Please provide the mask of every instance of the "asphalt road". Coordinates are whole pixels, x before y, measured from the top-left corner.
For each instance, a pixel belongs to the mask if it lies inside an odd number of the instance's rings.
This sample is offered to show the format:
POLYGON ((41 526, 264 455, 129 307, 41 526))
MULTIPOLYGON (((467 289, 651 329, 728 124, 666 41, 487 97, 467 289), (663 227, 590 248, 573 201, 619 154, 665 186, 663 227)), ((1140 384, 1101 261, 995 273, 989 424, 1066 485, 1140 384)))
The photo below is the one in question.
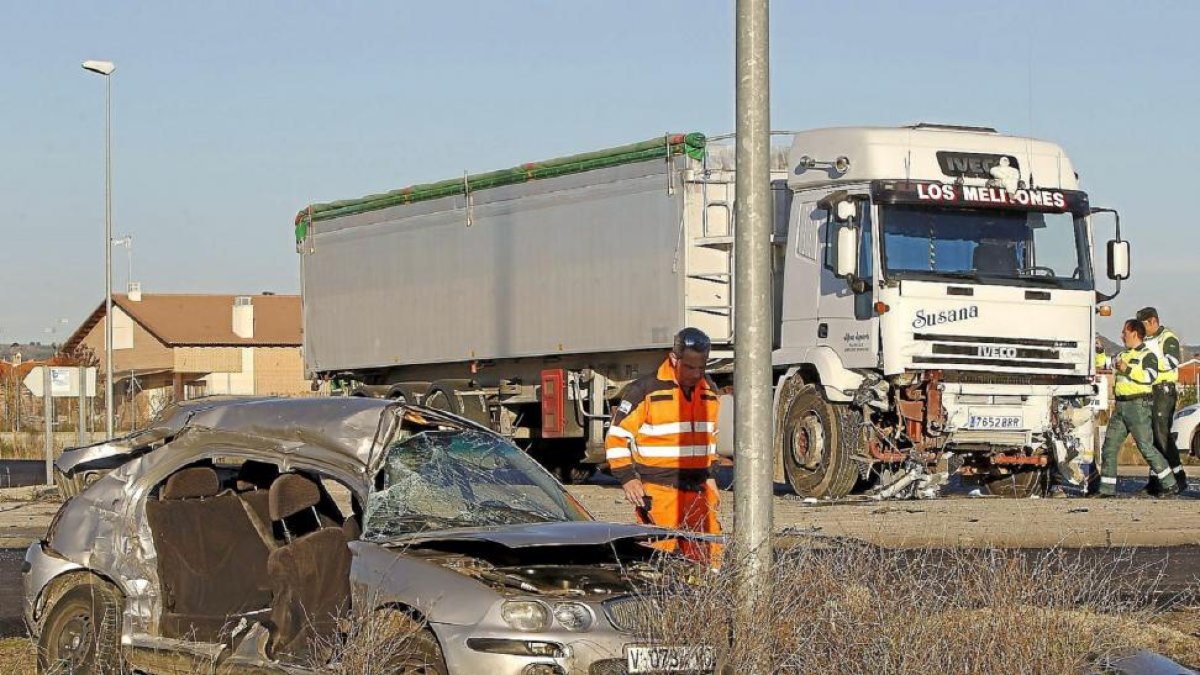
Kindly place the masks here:
POLYGON ((23 591, 20 574, 20 570, 24 555, 24 549, 0 549, 0 638, 23 636, 25 632, 22 616, 22 601, 23 591))
POLYGON ((46 480, 45 465, 44 460, 0 460, 0 488, 19 487, 45 484, 46 480))

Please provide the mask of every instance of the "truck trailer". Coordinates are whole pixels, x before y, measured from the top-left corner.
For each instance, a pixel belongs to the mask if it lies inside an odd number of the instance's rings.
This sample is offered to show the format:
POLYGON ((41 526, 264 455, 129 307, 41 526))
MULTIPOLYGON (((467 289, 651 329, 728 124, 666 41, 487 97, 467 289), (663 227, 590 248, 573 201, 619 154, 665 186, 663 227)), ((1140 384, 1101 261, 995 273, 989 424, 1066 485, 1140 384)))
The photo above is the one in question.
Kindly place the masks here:
MULTIPOLYGON (((1073 466, 1092 455, 1093 339, 1096 318, 1129 274, 1129 249, 1115 211, 1093 208, 1066 153, 1053 142, 1000 134, 991 128, 921 124, 893 128, 847 127, 779 134, 771 157, 776 477, 804 497, 838 497, 860 489, 887 496, 908 496, 955 472, 1000 495, 1030 495, 1045 490, 1053 472, 1077 481, 1073 466), (1112 218, 1116 236, 1106 244, 1111 293, 1098 292, 1093 273, 1093 220, 1112 218)), ((721 417, 731 422, 734 342, 734 154, 731 138, 675 133, 639 143, 305 208, 295 218, 295 237, 301 265, 305 367, 316 383, 332 382, 347 394, 390 397, 446 409, 507 434, 568 481, 584 479, 604 460, 603 443, 613 406, 625 384, 656 369, 680 327, 697 326, 714 339, 709 373, 726 394, 721 417)), ((720 454, 732 454, 732 423, 726 423, 720 454)))

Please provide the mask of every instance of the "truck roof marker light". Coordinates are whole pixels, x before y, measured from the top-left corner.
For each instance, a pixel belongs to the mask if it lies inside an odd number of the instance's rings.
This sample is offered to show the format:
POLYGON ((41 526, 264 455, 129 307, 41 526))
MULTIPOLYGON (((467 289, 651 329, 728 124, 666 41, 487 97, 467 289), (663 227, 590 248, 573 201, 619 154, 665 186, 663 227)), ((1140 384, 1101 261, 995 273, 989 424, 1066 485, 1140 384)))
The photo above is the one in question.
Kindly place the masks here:
POLYGON ((891 308, 886 303, 881 301, 877 301, 874 305, 875 312, 879 315, 882 315, 888 312, 891 308))
POLYGON ((1111 306, 1107 305, 1101 305, 1097 307, 1097 314, 1103 317, 1108 317, 1112 315, 1112 310, 1111 306))

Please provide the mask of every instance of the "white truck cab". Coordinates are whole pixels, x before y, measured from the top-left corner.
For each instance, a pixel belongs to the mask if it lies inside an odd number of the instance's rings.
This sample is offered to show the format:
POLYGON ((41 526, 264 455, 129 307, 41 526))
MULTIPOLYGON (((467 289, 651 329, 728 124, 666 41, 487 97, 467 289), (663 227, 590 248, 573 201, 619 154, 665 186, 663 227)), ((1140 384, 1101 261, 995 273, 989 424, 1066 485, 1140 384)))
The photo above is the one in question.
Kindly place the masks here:
MULTIPOLYGON (((1091 205, 1065 152, 1052 142, 1002 135, 986 128, 917 125, 903 128, 835 128, 796 133, 791 144, 787 185, 792 192, 779 344, 773 361, 784 370, 777 397, 777 450, 788 481, 801 494, 836 497, 865 482, 896 490, 913 489, 932 465, 979 477, 994 493, 1029 494, 1044 488, 1053 468, 1072 480, 1071 459, 1091 454, 1094 320, 1098 303, 1113 296, 1097 293, 1092 264, 1091 205)), ((1118 220, 1117 239, 1110 243, 1108 276, 1118 282, 1128 276, 1128 244, 1120 240, 1118 220)))

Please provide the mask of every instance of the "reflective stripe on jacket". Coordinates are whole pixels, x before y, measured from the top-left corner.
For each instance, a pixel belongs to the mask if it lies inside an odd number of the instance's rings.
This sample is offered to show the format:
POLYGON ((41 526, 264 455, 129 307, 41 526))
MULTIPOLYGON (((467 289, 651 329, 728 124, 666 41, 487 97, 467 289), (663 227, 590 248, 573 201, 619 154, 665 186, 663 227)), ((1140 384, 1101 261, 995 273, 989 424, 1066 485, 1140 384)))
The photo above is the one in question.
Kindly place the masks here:
POLYGON ((613 475, 623 483, 635 477, 659 484, 698 489, 712 474, 712 467, 716 459, 717 425, 719 403, 717 395, 707 379, 701 381, 688 397, 676 383, 673 370, 668 359, 661 365, 656 373, 630 383, 623 392, 606 439, 606 458, 613 475))
POLYGON ((1126 362, 1130 367, 1125 371, 1116 370, 1114 393, 1118 399, 1152 395, 1153 387, 1158 375, 1157 358, 1144 343, 1135 348, 1126 349, 1117 356, 1115 360, 1126 362))
POLYGON ((1181 352, 1179 340, 1175 334, 1167 328, 1160 326, 1159 330, 1155 335, 1146 337, 1145 342, 1146 347, 1154 354, 1157 359, 1159 369, 1155 384, 1173 383, 1178 381, 1178 370, 1181 358, 1181 352))

